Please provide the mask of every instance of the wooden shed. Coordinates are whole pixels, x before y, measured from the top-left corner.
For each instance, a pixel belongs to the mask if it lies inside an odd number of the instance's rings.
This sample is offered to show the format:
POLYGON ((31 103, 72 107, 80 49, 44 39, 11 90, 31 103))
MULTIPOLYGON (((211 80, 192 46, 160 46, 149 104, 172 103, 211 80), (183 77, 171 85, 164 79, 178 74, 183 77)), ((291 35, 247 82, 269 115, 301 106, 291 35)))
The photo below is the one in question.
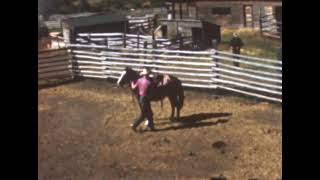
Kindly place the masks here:
POLYGON ((85 17, 71 18, 67 19, 62 22, 63 35, 67 43, 74 43, 75 41, 76 34, 81 33, 105 33, 118 32, 122 33, 124 32, 128 32, 128 21, 126 17, 125 16, 121 16, 109 15, 99 14, 101 15, 97 15, 85 17))

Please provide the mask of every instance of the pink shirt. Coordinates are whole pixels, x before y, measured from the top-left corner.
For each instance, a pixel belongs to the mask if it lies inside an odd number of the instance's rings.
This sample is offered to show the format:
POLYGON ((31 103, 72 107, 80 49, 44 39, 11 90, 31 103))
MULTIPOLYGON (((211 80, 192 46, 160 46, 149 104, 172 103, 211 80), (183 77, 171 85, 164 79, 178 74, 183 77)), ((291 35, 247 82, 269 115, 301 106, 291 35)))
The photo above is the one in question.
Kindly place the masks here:
POLYGON ((137 80, 136 85, 139 91, 139 95, 142 96, 146 96, 149 85, 151 84, 149 80, 148 80, 145 76, 137 80))

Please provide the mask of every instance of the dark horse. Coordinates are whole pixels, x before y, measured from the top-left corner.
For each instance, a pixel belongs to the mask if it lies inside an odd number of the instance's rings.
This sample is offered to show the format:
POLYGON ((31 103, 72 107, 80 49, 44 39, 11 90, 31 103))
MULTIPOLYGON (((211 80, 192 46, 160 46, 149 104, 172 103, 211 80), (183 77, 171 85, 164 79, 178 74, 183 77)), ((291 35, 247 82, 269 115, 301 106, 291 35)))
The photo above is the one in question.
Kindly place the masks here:
MULTIPOLYGON (((174 76, 158 74, 156 78, 152 78, 151 82, 152 82, 151 88, 149 91, 149 96, 151 101, 161 101, 166 97, 168 97, 170 102, 172 111, 171 110, 171 115, 170 120, 179 120, 180 114, 180 110, 182 109, 184 100, 184 91, 180 80, 174 76), (165 76, 169 76, 170 80, 167 84, 162 85, 158 85, 157 80, 161 82, 165 76), (175 110, 176 109, 177 114, 176 119, 174 118, 175 110)), ((119 78, 117 84, 122 87, 123 85, 127 84, 131 84, 131 82, 135 82, 140 78, 139 73, 135 71, 128 67, 126 67, 124 71, 119 78)), ((133 92, 136 98, 139 98, 138 90, 133 90, 130 88, 133 92)))

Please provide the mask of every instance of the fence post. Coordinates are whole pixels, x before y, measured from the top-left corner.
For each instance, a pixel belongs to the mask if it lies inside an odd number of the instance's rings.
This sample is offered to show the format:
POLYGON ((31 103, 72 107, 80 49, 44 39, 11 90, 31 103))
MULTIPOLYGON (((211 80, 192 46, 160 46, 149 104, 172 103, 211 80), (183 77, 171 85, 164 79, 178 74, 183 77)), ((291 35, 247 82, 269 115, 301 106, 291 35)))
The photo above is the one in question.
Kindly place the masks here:
MULTIPOLYGON (((153 37, 152 44, 152 49, 157 49, 157 43, 155 39, 153 37)), ((158 69, 154 66, 156 66, 156 60, 155 62, 156 58, 155 56, 152 56, 153 64, 154 67, 152 67, 156 70, 158 69)), ((156 52, 152 51, 152 53, 151 51, 152 55, 157 54, 156 52)))
POLYGON ((91 41, 90 34, 88 34, 88 45, 90 45, 91 41))
POLYGON ((106 37, 105 40, 105 45, 108 49, 108 37, 106 37))
MULTIPOLYGON (((102 74, 106 76, 107 79, 108 77, 107 73, 106 75, 106 70, 107 70, 109 69, 105 66, 107 65, 103 65, 103 61, 105 60, 101 60, 102 66, 103 66, 102 73, 102 74)), ((106 37, 105 40, 105 44, 106 48, 110 47, 108 45, 108 37, 106 37)))
POLYGON ((147 18, 148 24, 148 29, 150 32, 151 26, 151 24, 150 17, 147 18))
MULTIPOLYGON (((148 42, 146 41, 144 41, 143 46, 144 49, 145 49, 149 48, 146 46, 148 46, 148 42)), ((144 54, 147 54, 149 52, 145 51, 144 52, 144 54)), ((144 59, 147 59, 147 56, 144 56, 144 59)), ((144 62, 144 64, 149 64, 145 62, 144 62)))
POLYGON ((126 33, 124 33, 123 36, 123 47, 126 48, 126 33))
POLYGON ((127 30, 128 26, 127 28, 127 23, 125 23, 125 29, 123 35, 123 47, 126 48, 126 38, 127 30))
POLYGON ((69 54, 70 60, 69 58, 69 62, 71 66, 70 70, 71 72, 71 79, 74 79, 75 78, 75 74, 73 69, 74 65, 73 59, 72 48, 70 47, 68 47, 67 50, 69 54))
POLYGON ((259 19, 260 29, 260 35, 263 36, 263 32, 262 21, 262 10, 260 7, 260 15, 259 19))
POLYGON ((140 44, 140 28, 138 28, 137 41, 137 47, 139 50, 140 44))
POLYGON ((213 88, 218 88, 218 82, 215 80, 219 78, 218 73, 220 72, 215 69, 219 67, 218 64, 218 58, 213 57, 213 55, 218 55, 217 51, 214 48, 211 52, 213 53, 211 53, 212 55, 212 62, 213 60, 212 69, 213 76, 212 79, 212 85, 216 87, 213 88))
POLYGON ((146 41, 144 41, 144 49, 147 49, 148 42, 146 41))

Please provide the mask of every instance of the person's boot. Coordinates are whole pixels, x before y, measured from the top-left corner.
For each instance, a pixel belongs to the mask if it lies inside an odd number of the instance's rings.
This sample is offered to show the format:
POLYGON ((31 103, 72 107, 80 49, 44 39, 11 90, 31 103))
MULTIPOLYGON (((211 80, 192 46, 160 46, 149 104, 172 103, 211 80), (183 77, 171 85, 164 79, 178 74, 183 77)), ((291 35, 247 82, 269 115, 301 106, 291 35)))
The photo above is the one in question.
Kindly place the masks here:
POLYGON ((149 124, 145 130, 148 131, 155 131, 155 130, 154 126, 151 126, 149 124))
POLYGON ((130 124, 131 127, 134 132, 137 132, 136 127, 132 124, 130 124))

